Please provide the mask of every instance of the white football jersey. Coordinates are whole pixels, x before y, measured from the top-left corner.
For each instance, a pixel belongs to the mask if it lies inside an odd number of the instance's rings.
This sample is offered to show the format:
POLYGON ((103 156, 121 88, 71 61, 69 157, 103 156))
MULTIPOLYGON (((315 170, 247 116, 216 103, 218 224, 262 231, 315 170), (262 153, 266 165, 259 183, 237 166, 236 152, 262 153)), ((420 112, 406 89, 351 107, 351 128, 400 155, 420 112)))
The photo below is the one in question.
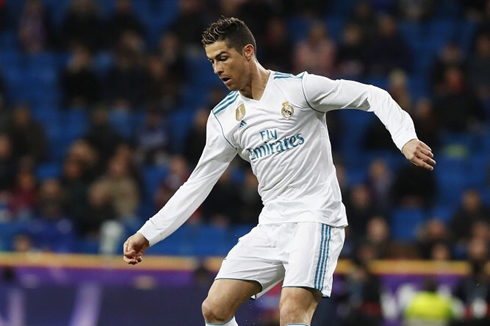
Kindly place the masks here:
POLYGON ((259 224, 313 221, 338 227, 347 225, 347 219, 335 170, 326 122, 326 112, 334 109, 353 108, 374 112, 389 131, 395 144, 400 150, 409 140, 417 138, 412 120, 408 114, 402 110, 386 91, 373 86, 345 80, 334 80, 306 73, 294 75, 271 71, 265 90, 260 100, 246 98, 237 91, 230 92, 212 111, 208 119, 206 146, 195 169, 187 181, 158 213, 147 221, 140 231, 152 245, 168 236, 184 223, 202 203, 236 154, 249 162, 259 182, 258 190, 265 207, 258 218, 259 224))

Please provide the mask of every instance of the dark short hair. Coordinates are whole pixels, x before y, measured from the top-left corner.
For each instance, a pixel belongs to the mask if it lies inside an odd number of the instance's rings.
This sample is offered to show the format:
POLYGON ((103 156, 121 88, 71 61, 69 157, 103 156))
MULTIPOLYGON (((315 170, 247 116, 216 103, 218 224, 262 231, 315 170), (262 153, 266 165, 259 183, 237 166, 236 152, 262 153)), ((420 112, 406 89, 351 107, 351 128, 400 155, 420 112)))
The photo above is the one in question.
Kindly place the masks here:
POLYGON ((253 45, 256 50, 256 42, 252 33, 246 24, 240 19, 232 17, 221 17, 220 19, 213 23, 203 32, 201 41, 204 46, 212 44, 218 41, 224 41, 228 47, 233 48, 240 53, 245 46, 249 44, 253 45))

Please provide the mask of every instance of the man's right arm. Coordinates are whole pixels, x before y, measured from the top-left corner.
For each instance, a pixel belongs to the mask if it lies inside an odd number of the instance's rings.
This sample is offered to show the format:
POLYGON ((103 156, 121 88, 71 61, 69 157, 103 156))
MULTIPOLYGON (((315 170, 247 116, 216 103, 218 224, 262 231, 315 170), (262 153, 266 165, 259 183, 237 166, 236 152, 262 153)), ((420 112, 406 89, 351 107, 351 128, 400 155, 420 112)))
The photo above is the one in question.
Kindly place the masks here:
POLYGON ((206 144, 201 157, 195 169, 189 178, 177 191, 162 209, 146 222, 138 232, 142 234, 148 241, 150 246, 166 238, 182 225, 203 202, 237 153, 236 149, 224 138, 220 124, 212 112, 208 118, 207 129, 206 144))

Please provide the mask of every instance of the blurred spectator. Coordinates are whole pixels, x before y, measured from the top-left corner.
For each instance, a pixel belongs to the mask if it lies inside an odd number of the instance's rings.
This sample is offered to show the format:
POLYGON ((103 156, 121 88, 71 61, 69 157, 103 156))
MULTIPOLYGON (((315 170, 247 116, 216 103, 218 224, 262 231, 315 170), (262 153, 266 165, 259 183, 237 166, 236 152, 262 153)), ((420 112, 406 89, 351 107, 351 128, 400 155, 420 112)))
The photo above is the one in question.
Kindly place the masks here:
POLYGON ((38 198, 38 202, 39 220, 35 221, 32 228, 34 235, 36 246, 45 251, 64 252, 70 252, 73 248, 73 242, 74 238, 72 221, 65 215, 64 207, 65 203, 63 197, 62 188, 58 179, 50 178, 45 180, 41 183, 38 198))
POLYGON ((83 215, 87 205, 87 200, 88 182, 83 177, 83 169, 82 162, 72 157, 68 157, 63 164, 63 169, 61 181, 64 193, 63 195, 66 202, 67 213, 74 218, 75 221, 79 221, 85 218, 91 218, 91 217, 83 215))
POLYGON ((262 200, 257 190, 258 186, 258 180, 249 167, 245 168, 245 175, 243 184, 240 187, 239 193, 241 206, 239 210, 240 219, 240 223, 247 224, 256 224, 258 221, 258 217, 262 210, 263 206, 262 200))
POLYGON ((10 204, 11 198, 11 194, 9 191, 5 190, 0 190, 0 224, 10 222, 13 218, 11 211, 10 204))
POLYGON ((363 39, 369 41, 375 37, 377 29, 377 21, 376 14, 370 1, 360 1, 355 4, 354 11, 352 18, 350 20, 359 26, 363 34, 363 39))
POLYGON ((330 39, 325 25, 320 22, 315 22, 309 30, 307 39, 303 41, 300 41, 294 50, 294 65, 293 70, 297 73, 304 71, 308 71, 310 73, 328 76, 333 75, 336 55, 336 47, 334 42, 330 39))
POLYGON ((442 95, 445 91, 444 87, 446 76, 445 78, 446 71, 450 68, 454 67, 459 69, 462 73, 466 72, 467 66, 467 60, 465 54, 459 45, 454 42, 447 42, 444 47, 437 55, 433 64, 430 71, 430 77, 432 90, 438 95, 442 95))
POLYGON ((461 2, 462 8, 464 12, 465 18, 470 21, 476 22, 480 22, 483 19, 485 10, 486 8, 486 4, 489 2, 485 0, 467 0, 461 2))
POLYGON ((90 128, 84 138, 94 147, 101 160, 101 163, 104 164, 113 156, 116 146, 122 141, 122 137, 113 127, 110 123, 108 116, 108 112, 102 108, 98 108, 93 113, 90 128))
POLYGON ((68 156, 66 160, 72 159, 76 161, 80 164, 82 171, 82 180, 88 184, 93 181, 104 172, 105 164, 100 159, 96 149, 88 141, 81 139, 79 139, 72 144, 69 150, 68 156))
POLYGON ((43 125, 32 118, 30 108, 26 105, 20 104, 13 110, 11 119, 7 125, 5 130, 12 142, 13 155, 23 161, 35 163, 43 161, 46 157, 48 144, 46 133, 43 125))
POLYGON ((13 244, 13 251, 17 253, 26 253, 30 252, 34 250, 32 238, 29 234, 25 233, 20 233, 22 234, 18 234, 14 237, 13 244))
POLYGON ((328 10, 330 3, 326 1, 320 0, 288 0, 279 2, 283 7, 285 15, 290 15, 304 17, 309 18, 322 16, 326 14, 328 10))
POLYGON ((362 184, 358 184, 353 187, 350 194, 345 200, 345 204, 347 216, 349 216, 349 225, 348 227, 354 238, 361 237, 365 232, 368 220, 376 214, 376 211, 370 194, 369 189, 366 185, 362 184))
POLYGON ((54 43, 54 36, 50 20, 47 12, 41 0, 28 0, 24 5, 22 13, 19 20, 18 35, 20 44, 23 50, 29 53, 34 53, 42 51, 49 48, 54 43))
POLYGON ((473 225, 479 221, 484 221, 490 224, 490 212, 489 208, 485 206, 480 197, 479 193, 473 189, 469 189, 464 192, 462 196, 460 206, 451 218, 451 228, 455 242, 456 241, 464 244, 469 242, 473 225))
POLYGON ((447 262, 451 260, 453 258, 452 255, 450 244, 446 242, 440 242, 436 243, 432 246, 430 255, 429 260, 437 262, 447 262))
POLYGON ((202 212, 205 218, 213 225, 222 227, 223 226, 228 226, 231 224, 235 224, 240 221, 240 210, 236 207, 242 207, 241 199, 238 188, 231 180, 231 169, 227 169, 220 178, 203 204, 202 212))
POLYGON ((374 260, 389 258, 389 252, 391 243, 389 226, 385 218, 379 214, 369 219, 367 223, 365 235, 358 241, 358 245, 356 251, 356 259, 363 262, 367 263, 374 260))
POLYGON ((185 77, 187 74, 186 63, 181 46, 181 42, 177 35, 173 32, 167 30, 162 36, 160 40, 159 46, 156 53, 164 63, 167 68, 168 74, 173 81, 177 84, 181 84, 185 81, 185 77))
POLYGON ((427 98, 422 98, 417 101, 413 110, 412 117, 419 139, 423 139, 426 144, 434 151, 437 151, 440 145, 438 132, 439 128, 435 110, 433 104, 431 100, 427 98))
POLYGON ((267 22, 267 26, 263 40, 263 44, 259 49, 258 55, 262 57, 262 62, 264 62, 264 66, 272 70, 289 72, 292 68, 292 54, 291 49, 294 47, 290 37, 284 20, 278 17, 272 17, 267 22))
POLYGON ((63 215, 64 210, 65 206, 65 200, 63 196, 63 190, 61 184, 59 180, 55 178, 47 178, 41 182, 38 193, 37 208, 38 212, 42 215, 49 219, 52 215, 53 219, 55 219, 59 216, 63 215))
POLYGON ((213 274, 206 266, 203 262, 200 262, 198 266, 192 271, 192 279, 194 284, 198 287, 200 287, 208 289, 211 284, 212 284, 214 279, 213 274))
POLYGON ((337 55, 337 60, 336 64, 337 74, 340 78, 353 79, 359 79, 364 74, 366 67, 366 63, 365 52, 366 46, 363 32, 359 24, 353 23, 349 23, 345 25, 342 35, 342 38, 337 55))
POLYGON ((392 70, 389 75, 389 83, 387 91, 388 91, 394 100, 398 103, 400 107, 406 111, 410 110, 412 103, 410 92, 408 88, 408 77, 406 73, 402 70, 392 70))
POLYGON ((449 243, 450 239, 449 231, 447 229, 445 224, 440 220, 436 219, 432 219, 426 222, 419 237, 419 246, 421 255, 425 259, 432 259, 434 252, 434 248, 440 244, 449 243))
POLYGON ((374 119, 369 122, 364 134, 365 136, 361 142, 364 149, 371 150, 389 151, 393 153, 399 153, 399 151, 393 142, 390 134, 383 124, 379 119, 374 119))
POLYGON ((370 164, 368 178, 366 182, 370 192, 370 195, 376 204, 378 211, 385 213, 391 208, 392 200, 392 195, 391 193, 394 180, 392 173, 387 166, 385 161, 381 159, 377 159, 370 164))
POLYGON ((143 88, 144 74, 142 69, 137 63, 137 58, 133 51, 123 50, 120 49, 116 51, 114 64, 110 69, 107 77, 105 81, 105 87, 108 101, 113 101, 122 100, 129 103, 133 106, 140 104, 143 96, 143 88))
POLYGON ((472 238, 467 245, 466 250, 467 248, 467 253, 466 258, 468 262, 478 264, 484 264, 488 261, 490 252, 489 247, 488 239, 472 238))
POLYGON ((162 111, 170 112, 176 108, 179 94, 179 83, 171 77, 167 65, 157 56, 151 56, 147 58, 146 64, 144 98, 145 96, 145 102, 148 107, 154 107, 159 109, 162 111))
POLYGON ((481 34, 476 40, 476 44, 475 53, 469 62, 468 75, 471 85, 480 98, 486 100, 490 99, 490 32, 485 34, 481 34))
POLYGON ((272 2, 267 0, 250 0, 246 1, 242 1, 239 10, 238 18, 242 19, 243 21, 247 22, 247 25, 256 38, 257 44, 263 44, 262 35, 266 34, 268 22, 273 16, 275 14, 274 9, 272 6, 272 2))
POLYGON ((16 176, 16 181, 9 204, 12 215, 18 220, 23 220, 28 219, 34 217, 35 213, 36 204, 37 196, 37 181, 35 176, 33 172, 25 169, 18 172, 16 176))
POLYGON ((158 165, 163 165, 168 161, 169 147, 169 133, 167 124, 162 114, 157 110, 154 109, 147 111, 145 119, 141 126, 137 129, 136 136, 137 148, 139 159, 143 164, 158 165))
POLYGON ((6 134, 0 134, 0 191, 11 191, 15 183, 15 177, 17 173, 18 167, 17 161, 13 154, 12 143, 10 137, 6 134))
POLYGON ((434 175, 431 171, 421 169, 412 164, 405 164, 397 173, 393 187, 394 204, 405 207, 426 208, 432 204, 437 192, 437 182, 434 175))
POLYGON ((188 164, 184 157, 180 156, 172 156, 169 166, 169 173, 162 182, 156 194, 155 199, 155 203, 157 210, 161 209, 168 201, 183 183, 189 178, 190 172, 188 164))
POLYGON ((179 12, 173 24, 170 29, 178 38, 181 42, 184 53, 191 55, 196 55, 201 49, 201 35, 207 24, 204 13, 206 12, 205 2, 197 0, 179 0, 179 12))
POLYGON ((238 17, 239 7, 240 9, 241 2, 237 1, 222 0, 218 0, 214 7, 212 2, 211 4, 211 8, 213 12, 213 15, 220 16, 218 15, 223 15, 227 17, 238 17))
POLYGON ((437 293, 438 285, 434 279, 425 279, 423 286, 422 291, 416 294, 409 303, 405 310, 403 318, 405 326, 424 326, 428 325, 447 326, 455 317, 455 313, 450 298, 445 297, 437 293))
POLYGON ((194 122, 192 126, 189 130, 185 138, 184 146, 184 155, 189 164, 196 165, 201 155, 205 145, 206 139, 206 126, 209 114, 209 112, 205 109, 199 109, 196 113, 194 117, 194 122))
POLYGON ((3 127, 4 121, 4 116, 6 115, 5 108, 5 93, 4 95, 5 89, 4 84, 4 80, 1 69, 0 71, 0 127, 3 127))
POLYGON ((101 86, 97 75, 93 67, 93 58, 88 48, 81 46, 74 46, 71 57, 66 67, 61 73, 60 80, 63 91, 64 101, 64 106, 67 108, 73 107, 84 108, 94 104, 100 97, 100 88, 101 86))
POLYGON ((146 59, 146 45, 145 41, 140 34, 134 31, 130 30, 124 30, 119 38, 119 42, 114 50, 121 52, 126 52, 130 54, 134 62, 135 66, 139 67, 143 65, 146 59))
POLYGON ((470 274, 463 278, 457 285, 454 290, 454 295, 463 302, 465 309, 463 319, 462 321, 454 324, 454 326, 480 326, 489 325, 490 321, 490 278, 488 273, 485 269, 485 264, 481 263, 473 263, 469 266, 471 267, 470 274))
POLYGON ((107 173, 102 176, 97 182, 97 183, 101 185, 108 194, 110 202, 114 208, 119 221, 133 221, 137 218, 136 213, 139 203, 139 198, 138 183, 130 174, 128 162, 123 157, 114 157, 109 161, 107 173))
POLYGON ((340 292, 337 296, 342 306, 342 315, 345 326, 374 326, 381 325, 382 320, 381 297, 381 285, 379 280, 369 269, 368 265, 354 262, 354 263, 346 277, 345 283, 343 287, 343 292, 340 292))
POLYGON ((398 10, 400 15, 403 19, 417 23, 424 21, 429 18, 432 14, 434 9, 434 0, 397 0, 398 10))
POLYGON ((66 48, 70 48, 76 45, 82 45, 93 51, 100 49, 104 42, 105 37, 104 32, 103 23, 99 15, 99 12, 96 3, 92 0, 72 0, 69 8, 61 27, 63 41, 66 48))
POLYGON ((144 32, 144 27, 142 23, 134 14, 132 7, 132 0, 115 0, 115 10, 108 22, 108 26, 107 26, 109 37, 109 41, 112 45, 116 45, 119 41, 123 33, 127 31, 131 31, 138 34, 139 36, 143 36, 144 32))
POLYGON ((0 32, 4 30, 7 25, 7 21, 8 13, 6 4, 7 0, 0 0, 0 32))
POLYGON ((78 231, 83 238, 88 239, 93 239, 95 240, 100 238, 100 230, 103 223, 107 221, 111 221, 116 219, 116 212, 113 206, 107 189, 100 183, 94 183, 88 188, 87 199, 87 203, 79 217, 76 221, 78 231))
POLYGON ((388 15, 380 17, 376 36, 368 43, 367 52, 368 69, 367 70, 369 75, 385 76, 393 70, 398 69, 408 71, 411 66, 411 52, 408 45, 402 36, 398 33, 396 20, 391 16, 388 15))
POLYGON ((140 166, 137 159, 136 150, 134 146, 130 143, 126 142, 121 142, 116 148, 115 153, 113 157, 114 158, 120 159, 124 161, 127 167, 129 176, 134 180, 135 180, 138 186, 138 191, 140 194, 140 199, 143 195, 144 184, 143 175, 140 166))

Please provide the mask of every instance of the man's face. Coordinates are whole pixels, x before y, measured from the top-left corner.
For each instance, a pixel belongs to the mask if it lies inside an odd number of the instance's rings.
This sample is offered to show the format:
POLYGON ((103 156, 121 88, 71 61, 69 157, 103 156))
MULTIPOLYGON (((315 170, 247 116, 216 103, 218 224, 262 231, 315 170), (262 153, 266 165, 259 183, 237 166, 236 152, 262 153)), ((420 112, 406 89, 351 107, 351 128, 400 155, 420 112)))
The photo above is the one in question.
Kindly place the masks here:
POLYGON ((213 67, 214 72, 223 82, 228 89, 232 91, 243 89, 245 86, 248 74, 247 73, 247 68, 249 61, 240 53, 239 53, 233 48, 228 47, 224 41, 219 41, 206 46, 205 49, 206 54, 213 67))

